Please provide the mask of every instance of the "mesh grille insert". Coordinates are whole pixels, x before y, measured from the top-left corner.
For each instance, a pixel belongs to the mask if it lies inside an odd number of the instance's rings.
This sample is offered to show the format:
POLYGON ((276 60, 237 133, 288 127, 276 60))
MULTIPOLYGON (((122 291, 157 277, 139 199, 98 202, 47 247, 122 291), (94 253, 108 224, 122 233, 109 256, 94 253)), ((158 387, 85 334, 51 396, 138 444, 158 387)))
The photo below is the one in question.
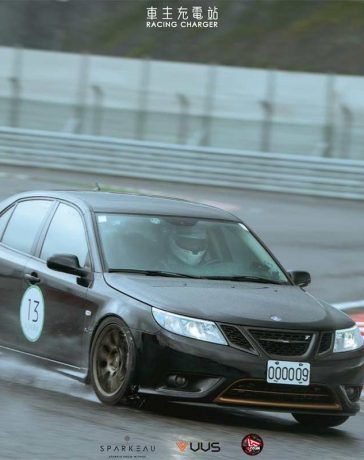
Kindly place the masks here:
POLYGON ((234 326, 222 324, 220 324, 220 326, 231 345, 251 352, 255 352, 253 347, 248 340, 238 328, 234 326))
POLYGON ((288 331, 276 330, 249 329, 250 332, 267 354, 278 356, 300 356, 306 353, 313 337, 313 333, 288 331))
POLYGON ((320 354, 325 352, 329 350, 331 347, 333 333, 331 332, 326 332, 322 334, 321 337, 318 353, 320 354))

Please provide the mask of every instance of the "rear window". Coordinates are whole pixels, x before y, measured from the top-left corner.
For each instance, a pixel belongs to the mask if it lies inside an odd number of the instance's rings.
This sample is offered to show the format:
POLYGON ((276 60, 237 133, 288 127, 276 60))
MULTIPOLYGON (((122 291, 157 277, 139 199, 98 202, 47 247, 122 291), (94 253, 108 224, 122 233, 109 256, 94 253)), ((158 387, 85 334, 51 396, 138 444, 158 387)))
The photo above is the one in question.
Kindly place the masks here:
POLYGON ((7 224, 12 212, 13 212, 14 206, 13 206, 10 208, 2 214, 1 213, 0 220, 0 241, 1 239, 7 224))
POLYGON ((12 248, 30 254, 32 248, 36 237, 47 214, 53 201, 47 200, 30 200, 18 203, 9 221, 2 239, 3 243, 12 248))

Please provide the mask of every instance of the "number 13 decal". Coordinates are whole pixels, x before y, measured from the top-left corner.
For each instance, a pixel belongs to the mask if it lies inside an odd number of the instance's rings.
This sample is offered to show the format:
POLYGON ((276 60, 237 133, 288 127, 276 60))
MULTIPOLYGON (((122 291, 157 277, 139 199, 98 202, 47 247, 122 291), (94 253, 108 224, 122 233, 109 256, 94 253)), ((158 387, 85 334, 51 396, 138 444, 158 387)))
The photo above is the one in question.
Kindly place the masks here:
POLYGON ((41 337, 44 323, 45 313, 45 303, 41 289, 37 286, 30 286, 25 292, 22 299, 20 307, 20 324, 24 337, 31 342, 36 342, 41 337))
POLYGON ((40 303, 40 302, 36 300, 28 299, 29 304, 28 315, 28 321, 30 320, 31 314, 33 315, 31 321, 33 322, 37 322, 39 318, 39 315, 37 310, 40 303), (33 302, 33 307, 32 305, 33 302), (31 312, 32 310, 32 314, 31 312), (34 316, 35 315, 37 316, 34 316))

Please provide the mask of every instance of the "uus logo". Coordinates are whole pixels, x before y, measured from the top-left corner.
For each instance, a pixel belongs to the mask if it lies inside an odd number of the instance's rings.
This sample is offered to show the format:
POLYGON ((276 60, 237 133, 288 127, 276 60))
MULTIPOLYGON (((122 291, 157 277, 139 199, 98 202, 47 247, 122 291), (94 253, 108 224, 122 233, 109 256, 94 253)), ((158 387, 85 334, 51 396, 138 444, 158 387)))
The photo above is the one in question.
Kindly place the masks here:
POLYGON ((196 452, 200 451, 205 452, 220 452, 221 450, 220 443, 218 442, 199 442, 177 441, 176 444, 179 450, 183 453, 189 446, 189 450, 196 452))

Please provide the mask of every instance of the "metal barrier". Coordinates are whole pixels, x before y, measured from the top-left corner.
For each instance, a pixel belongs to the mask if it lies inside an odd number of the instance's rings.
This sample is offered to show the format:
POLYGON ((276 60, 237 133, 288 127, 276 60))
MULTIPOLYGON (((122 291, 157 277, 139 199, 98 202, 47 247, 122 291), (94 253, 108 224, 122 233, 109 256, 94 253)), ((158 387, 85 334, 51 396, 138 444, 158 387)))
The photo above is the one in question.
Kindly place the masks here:
POLYGON ((118 176, 205 185, 301 194, 307 195, 356 199, 364 199, 364 161, 333 159, 292 155, 217 149, 191 146, 186 146, 92 136, 56 133, 8 128, 0 128, 0 164, 16 165, 118 176))

